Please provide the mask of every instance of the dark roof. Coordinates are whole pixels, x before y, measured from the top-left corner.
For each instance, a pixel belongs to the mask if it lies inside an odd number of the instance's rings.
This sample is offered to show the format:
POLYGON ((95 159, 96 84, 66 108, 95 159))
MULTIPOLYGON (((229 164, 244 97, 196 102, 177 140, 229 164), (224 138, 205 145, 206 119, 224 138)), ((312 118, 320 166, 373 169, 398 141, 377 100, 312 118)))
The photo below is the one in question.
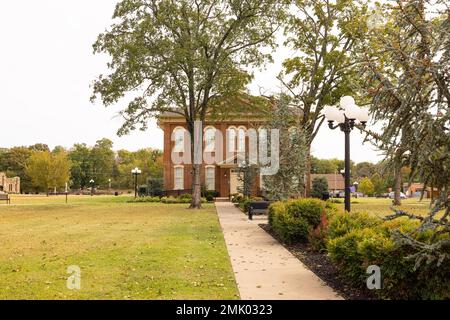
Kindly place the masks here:
POLYGON ((336 173, 338 174, 312 174, 311 177, 311 185, 315 178, 325 177, 327 181, 329 190, 345 190, 345 180, 342 174, 336 173))

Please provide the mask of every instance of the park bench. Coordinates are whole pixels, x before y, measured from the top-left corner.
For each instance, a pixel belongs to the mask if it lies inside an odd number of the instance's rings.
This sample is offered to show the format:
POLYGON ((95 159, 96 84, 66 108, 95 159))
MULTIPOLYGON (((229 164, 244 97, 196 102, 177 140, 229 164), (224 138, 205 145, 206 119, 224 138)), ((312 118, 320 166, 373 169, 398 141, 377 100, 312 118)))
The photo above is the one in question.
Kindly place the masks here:
POLYGON ((269 209, 270 203, 271 202, 265 201, 258 201, 256 202, 251 202, 248 206, 248 212, 249 220, 253 220, 253 215, 258 214, 267 214, 269 209))
POLYGON ((0 194, 0 201, 6 201, 7 204, 10 204, 11 200, 8 194, 0 194))

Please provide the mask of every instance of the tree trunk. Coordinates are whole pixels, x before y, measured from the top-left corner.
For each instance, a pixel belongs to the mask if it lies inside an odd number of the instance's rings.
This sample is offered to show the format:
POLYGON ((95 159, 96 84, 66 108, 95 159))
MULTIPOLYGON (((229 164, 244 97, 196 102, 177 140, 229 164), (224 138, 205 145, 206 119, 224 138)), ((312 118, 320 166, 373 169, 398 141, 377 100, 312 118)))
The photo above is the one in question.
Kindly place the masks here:
POLYGON ((396 168, 395 177, 394 196, 393 204, 396 206, 400 206, 401 204, 401 188, 402 180, 401 165, 396 168))
POLYGON ((192 172, 193 178, 193 182, 192 187, 193 191, 192 196, 192 202, 190 208, 193 209, 201 209, 201 176, 200 178, 201 165, 195 164, 193 166, 193 174, 192 172))
MULTIPOLYGON (((196 159, 196 153, 199 151, 196 147, 197 145, 202 146, 203 142, 202 132, 203 128, 195 128, 195 122, 188 123, 189 130, 191 137, 191 160, 193 168, 192 171, 192 201, 189 209, 201 209, 201 164, 195 162, 203 159, 196 159)), ((201 155, 197 155, 201 157, 203 155, 199 154, 201 155)))

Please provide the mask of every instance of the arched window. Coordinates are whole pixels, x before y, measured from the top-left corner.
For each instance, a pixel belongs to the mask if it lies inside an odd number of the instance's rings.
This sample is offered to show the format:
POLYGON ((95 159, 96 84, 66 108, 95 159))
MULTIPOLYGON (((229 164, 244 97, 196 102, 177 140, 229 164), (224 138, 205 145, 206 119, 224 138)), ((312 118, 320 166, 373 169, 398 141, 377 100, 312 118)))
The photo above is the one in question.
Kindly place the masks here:
POLYGON ((181 127, 174 128, 173 139, 175 143, 175 144, 173 152, 184 152, 185 146, 185 137, 186 129, 185 129, 181 127))
POLYGON ((228 148, 228 152, 235 152, 236 150, 236 145, 237 131, 235 127, 231 127, 227 130, 228 148))
POLYGON ((174 190, 184 190, 184 167, 182 166, 175 166, 174 169, 174 190))
POLYGON ((244 127, 239 127, 238 132, 238 152, 245 152, 246 150, 246 128, 244 127))
POLYGON ((213 166, 207 166, 205 169, 206 173, 205 171, 205 186, 208 191, 215 190, 215 167, 213 166))
POLYGON ((205 152, 214 152, 216 148, 216 129, 213 127, 208 127, 206 128, 205 129, 204 139, 205 141, 205 152))

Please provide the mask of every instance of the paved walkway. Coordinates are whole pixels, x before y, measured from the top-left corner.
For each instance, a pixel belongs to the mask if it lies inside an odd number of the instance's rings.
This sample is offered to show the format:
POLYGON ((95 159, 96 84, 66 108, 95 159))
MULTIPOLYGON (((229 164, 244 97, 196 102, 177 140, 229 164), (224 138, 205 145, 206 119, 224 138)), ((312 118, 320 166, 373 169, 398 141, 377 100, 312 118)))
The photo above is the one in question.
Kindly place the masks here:
POLYGON ((323 282, 311 271, 306 268, 299 260, 257 225, 265 222, 261 220, 249 221, 246 216, 231 203, 216 203, 217 210, 235 275, 242 300, 333 300, 342 298, 323 282))

